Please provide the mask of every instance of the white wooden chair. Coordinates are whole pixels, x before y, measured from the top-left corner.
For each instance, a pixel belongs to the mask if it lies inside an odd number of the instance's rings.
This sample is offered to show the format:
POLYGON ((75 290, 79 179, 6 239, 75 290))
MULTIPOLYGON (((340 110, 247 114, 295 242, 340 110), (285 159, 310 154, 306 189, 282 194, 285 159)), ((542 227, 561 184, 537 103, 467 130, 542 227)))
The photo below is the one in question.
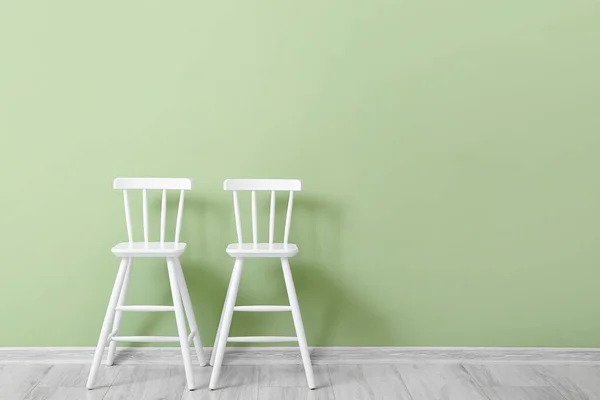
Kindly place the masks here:
POLYGON ((112 251, 121 261, 105 316, 86 387, 92 389, 105 347, 108 343, 109 347, 106 364, 113 365, 117 342, 180 342, 182 355, 189 390, 195 389, 189 342, 193 341, 200 365, 206 365, 203 349, 191 302, 179 258, 186 248, 186 244, 179 242, 184 202, 184 192, 191 189, 191 180, 181 178, 117 178, 114 182, 114 189, 123 191, 125 214, 128 238, 128 242, 120 243, 113 247, 112 251), (137 257, 166 258, 173 301, 173 306, 159 305, 124 305, 133 261, 137 257), (174 311, 179 336, 118 336, 123 311, 152 312, 174 311), (160 242, 149 242, 148 231, 148 190, 162 190, 160 229, 160 242), (133 237, 128 190, 142 190, 143 224, 143 242, 134 242, 133 237), (174 242, 165 242, 167 205, 167 190, 180 190, 174 242), (186 325, 186 314, 191 332, 188 336, 186 325))
POLYGON ((232 275, 226 297, 210 361, 213 366, 209 387, 212 391, 216 388, 227 342, 298 342, 309 388, 314 390, 315 386, 312 367, 298 301, 288 259, 296 255, 298 251, 297 245, 288 243, 291 222, 294 191, 301 191, 301 182, 297 180, 273 179, 233 179, 224 181, 224 190, 233 191, 233 202, 238 243, 230 244, 225 251, 235 259, 232 275), (290 305, 260 306, 235 306, 242 270, 243 262, 246 257, 267 258, 280 258, 290 305), (268 312, 291 311, 296 332, 296 337, 274 336, 242 337, 229 337, 229 331, 234 311, 255 312, 268 312), (265 243, 258 243, 256 191, 270 191, 269 242, 265 243), (238 191, 251 191, 252 213, 252 227, 253 239, 252 243, 243 243, 238 197, 238 191), (289 197, 286 217, 283 244, 274 242, 275 218, 275 205, 276 191, 289 191, 289 197))

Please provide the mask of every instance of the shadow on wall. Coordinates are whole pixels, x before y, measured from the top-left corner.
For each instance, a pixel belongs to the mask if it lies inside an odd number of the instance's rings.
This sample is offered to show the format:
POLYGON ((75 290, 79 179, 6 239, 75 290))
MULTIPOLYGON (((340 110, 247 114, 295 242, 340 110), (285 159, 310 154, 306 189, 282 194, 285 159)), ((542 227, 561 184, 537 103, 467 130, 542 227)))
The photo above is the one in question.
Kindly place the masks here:
MULTIPOLYGON (((298 245, 300 252, 290 261, 308 340, 310 346, 329 346, 360 345, 361 337, 372 336, 376 329, 379 344, 391 343, 397 335, 386 328, 385 316, 369 305, 368 294, 351 291, 344 285, 345 277, 341 257, 343 214, 340 204, 303 193, 295 197, 292 226, 291 241, 298 245)), ((181 260, 204 345, 209 346, 213 343, 228 285, 234 260, 225 254, 226 245, 236 240, 230 201, 210 200, 202 197, 188 196, 186 200, 185 221, 182 234, 189 246, 181 260)), ((279 260, 262 259, 260 267, 248 259, 240 288, 237 304, 288 304, 286 291, 279 260), (269 285, 263 289, 244 293, 244 278, 255 273, 260 275, 254 284, 269 285)), ((269 334, 281 334, 281 320, 273 313, 235 313, 231 334, 235 336, 269 334)), ((141 334, 147 334, 162 324, 161 313, 150 313, 141 326, 141 334)), ((283 197, 277 203, 278 219, 283 217, 288 199, 283 197)), ((171 292, 166 285, 161 299, 166 305, 171 303, 171 292)), ((288 320, 292 335, 293 329, 291 314, 281 313, 288 320)))
POLYGON ((300 251, 292 262, 293 274, 307 332, 310 346, 332 346, 355 345, 364 337, 372 336, 374 330, 378 332, 378 340, 381 344, 392 342, 395 333, 387 330, 385 316, 369 305, 368 293, 356 292, 347 288, 343 281, 353 278, 345 276, 341 245, 344 234, 349 234, 343 228, 343 209, 339 202, 322 200, 318 197, 302 193, 294 204, 294 215, 291 238, 296 238, 300 251))

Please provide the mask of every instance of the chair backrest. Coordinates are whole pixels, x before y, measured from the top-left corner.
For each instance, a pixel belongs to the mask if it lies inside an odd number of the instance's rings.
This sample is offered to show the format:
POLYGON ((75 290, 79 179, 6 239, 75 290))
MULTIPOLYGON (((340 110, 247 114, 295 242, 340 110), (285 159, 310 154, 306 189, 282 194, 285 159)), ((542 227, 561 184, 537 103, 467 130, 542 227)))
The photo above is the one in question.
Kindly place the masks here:
POLYGON ((113 185, 114 189, 122 190, 123 195, 128 238, 129 242, 133 243, 133 237, 129 196, 129 190, 142 190, 143 224, 144 243, 149 243, 148 202, 148 190, 161 190, 162 194, 160 228, 160 242, 164 243, 165 239, 167 204, 167 190, 180 190, 175 232, 175 242, 179 243, 184 203, 184 191, 191 190, 192 184, 191 179, 181 178, 115 178, 113 185))
POLYGON ((238 242, 243 244, 241 220, 239 206, 238 191, 251 191, 252 214, 252 233, 254 246, 258 244, 258 231, 256 191, 270 191, 269 233, 269 244, 273 244, 274 240, 275 220, 275 200, 277 191, 288 191, 289 195, 285 223, 283 244, 288 244, 292 213, 294 192, 302 190, 302 184, 300 180, 286 179, 229 179, 224 181, 224 190, 233 191, 233 199, 236 229, 238 242))

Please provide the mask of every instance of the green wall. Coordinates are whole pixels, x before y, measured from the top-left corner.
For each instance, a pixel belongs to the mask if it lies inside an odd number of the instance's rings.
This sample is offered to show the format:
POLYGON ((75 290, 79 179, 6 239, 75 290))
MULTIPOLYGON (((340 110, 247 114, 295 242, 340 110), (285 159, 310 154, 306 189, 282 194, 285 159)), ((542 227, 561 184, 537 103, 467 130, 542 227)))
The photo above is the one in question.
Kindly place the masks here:
MULTIPOLYGON (((594 0, 512 0, 501 2, 467 0, 263 1, 112 1, 97 3, 61 0, 30 3, 6 0, 0 3, 0 170, 2 186, 0 224, 0 346, 94 346, 117 268, 109 247, 126 237, 121 198, 110 186, 115 176, 181 176, 193 178, 195 187, 187 202, 183 236, 190 246, 182 260, 205 343, 211 345, 233 262, 223 250, 235 236, 230 198, 220 187, 227 177, 297 177, 304 181, 304 191, 298 195, 292 235, 302 252, 291 262, 311 346, 395 345, 406 346, 600 346, 600 3, 594 0)), ((238 304, 275 304, 286 301, 281 272, 274 263, 247 262, 238 304)), ((130 303, 169 303, 166 269, 160 262, 140 261, 133 272, 130 303)), ((290 315, 239 315, 234 321, 234 334, 287 334, 293 331, 290 315)), ((171 314, 126 315, 122 333, 172 334, 175 328, 171 314)), ((160 209, 156 198, 150 208, 160 209)))

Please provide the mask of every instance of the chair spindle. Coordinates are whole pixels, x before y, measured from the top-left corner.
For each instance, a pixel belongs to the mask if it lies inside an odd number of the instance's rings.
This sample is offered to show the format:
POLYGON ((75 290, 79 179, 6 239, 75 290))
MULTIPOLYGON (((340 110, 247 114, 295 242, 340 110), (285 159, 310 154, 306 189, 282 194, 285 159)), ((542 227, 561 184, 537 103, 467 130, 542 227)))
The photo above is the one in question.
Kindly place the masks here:
POLYGON ((129 243, 133 243, 132 222, 131 224, 130 208, 129 204, 128 191, 123 189, 124 204, 126 223, 128 238, 129 243))
POLYGON ((166 222, 167 200, 167 193, 166 189, 162 190, 161 212, 160 238, 160 244, 164 243, 165 239, 166 222))
POLYGON ((290 190, 286 217, 285 227, 284 240, 284 245, 288 244, 290 230, 291 226, 291 222, 293 205, 294 192, 290 190))
POLYGON ((276 193, 275 191, 271 191, 270 213, 269 226, 269 245, 273 245, 274 238, 275 216, 275 205, 276 193))
POLYGON ((253 243, 255 247, 256 247, 258 243, 258 239, 257 214, 256 195, 256 191, 253 190, 251 193, 252 209, 252 223, 253 243))
POLYGON ((142 190, 143 210, 143 226, 144 242, 147 243, 149 242, 148 227, 148 209, 147 190, 145 189, 142 190))
POLYGON ((181 190, 180 193, 179 203, 178 207, 176 224, 175 239, 175 243, 179 243, 181 227, 182 222, 182 218, 184 203, 184 190, 181 190))

